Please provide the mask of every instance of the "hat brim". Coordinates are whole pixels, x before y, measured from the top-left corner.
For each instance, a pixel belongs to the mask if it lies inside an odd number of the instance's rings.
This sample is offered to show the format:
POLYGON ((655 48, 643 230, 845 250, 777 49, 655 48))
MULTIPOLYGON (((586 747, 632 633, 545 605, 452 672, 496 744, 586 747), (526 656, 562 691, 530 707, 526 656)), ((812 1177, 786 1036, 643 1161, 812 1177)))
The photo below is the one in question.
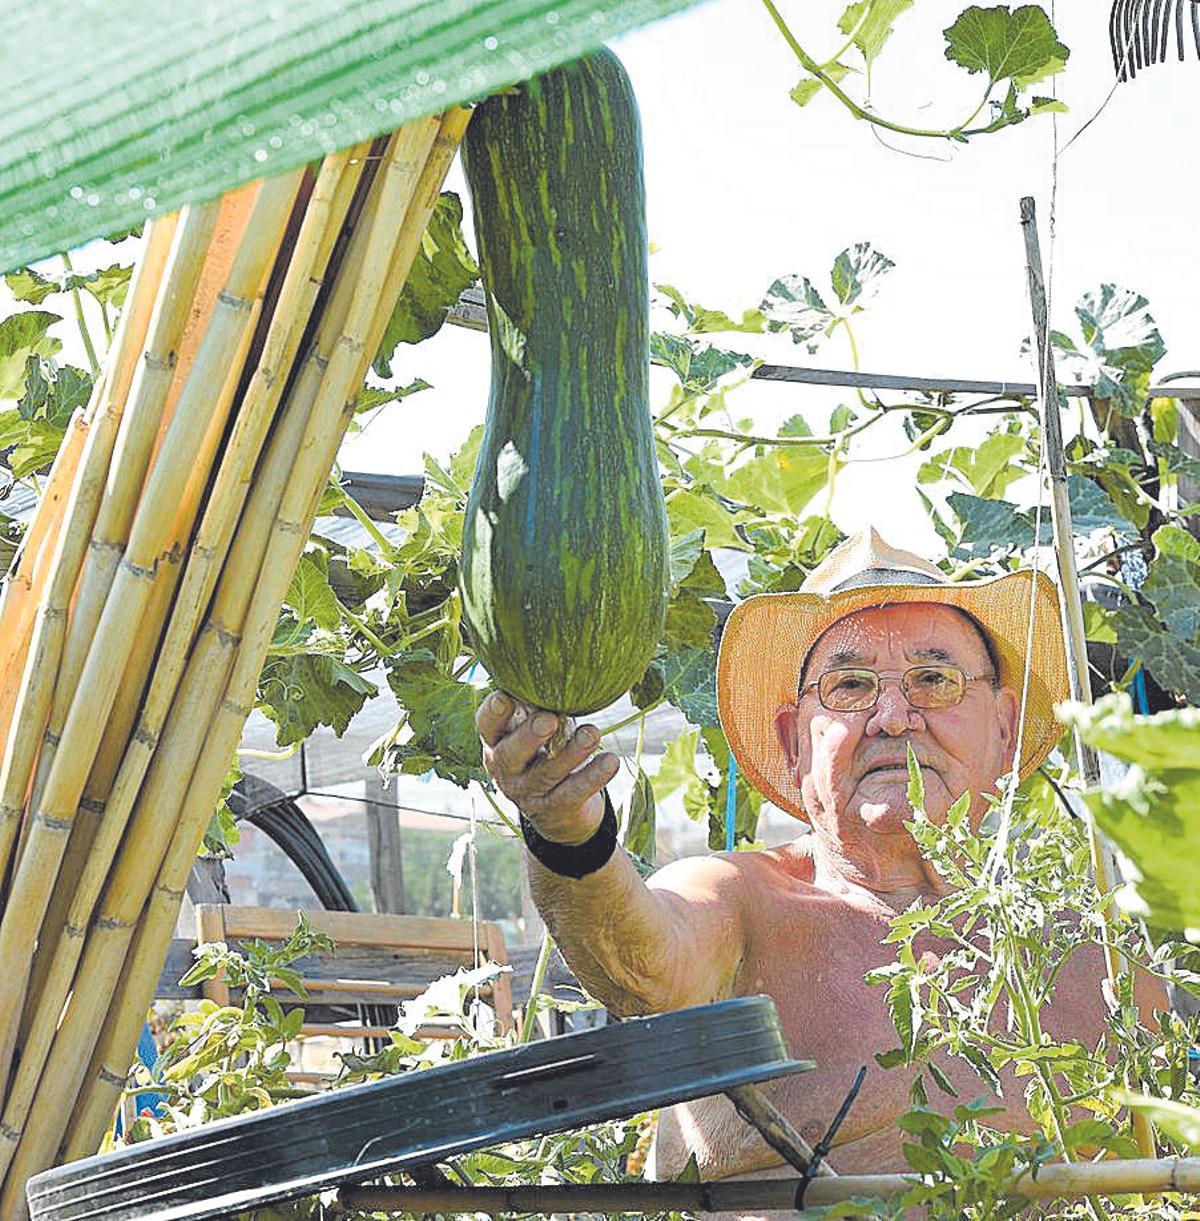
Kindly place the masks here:
POLYGON ((1058 741, 1063 729, 1054 717, 1054 704, 1068 697, 1066 657, 1056 588, 1046 574, 1029 570, 971 582, 910 585, 869 585, 830 593, 800 592, 754 595, 735 607, 724 626, 717 663, 717 694, 720 721, 737 762, 754 786, 776 806, 805 819, 802 795, 774 730, 777 709, 796 700, 802 664, 819 636, 837 620, 856 611, 895 604, 930 603, 955 607, 972 616, 990 637, 1000 663, 1000 683, 1021 695, 1031 612, 1034 625, 1029 690, 1025 705, 1020 774, 1023 780, 1042 763, 1058 741))

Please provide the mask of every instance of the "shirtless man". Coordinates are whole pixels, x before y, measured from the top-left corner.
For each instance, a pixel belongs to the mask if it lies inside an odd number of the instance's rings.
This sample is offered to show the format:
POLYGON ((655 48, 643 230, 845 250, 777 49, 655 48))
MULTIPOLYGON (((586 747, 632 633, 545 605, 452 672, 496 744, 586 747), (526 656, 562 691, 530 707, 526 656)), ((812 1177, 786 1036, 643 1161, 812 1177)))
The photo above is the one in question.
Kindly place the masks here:
MULTIPOLYGON (((865 1085, 838 1136, 829 1162, 842 1174, 904 1169, 895 1119, 908 1108, 908 1074, 875 1066, 873 1055, 897 1045, 881 989, 863 983, 864 973, 894 959, 892 948, 880 944, 891 918, 917 900, 936 897, 944 884, 926 864, 908 831, 906 751, 911 746, 922 769, 929 816, 937 820, 964 791, 977 821, 987 809, 983 796, 1013 766, 1032 591, 1036 629, 1019 769, 1025 777, 1042 762, 1059 736, 1051 705, 1066 694, 1065 662, 1056 595, 1049 579, 1026 572, 951 586, 936 567, 913 555, 890 548, 872 531, 841 544, 796 593, 755 596, 738 605, 725 626, 718 665, 718 695, 723 727, 741 767, 764 795, 811 824, 811 832, 776 850, 680 859, 644 882, 622 850, 606 856, 603 786, 619 771, 615 755, 595 752, 597 728, 583 724, 553 760, 540 750, 558 725, 551 713, 519 721, 512 701, 498 692, 483 703, 478 718, 486 768, 535 830, 527 857, 534 898, 566 959, 584 986, 617 1015, 645 1014, 762 992, 774 998, 791 1055, 816 1060, 817 1070, 764 1087, 811 1145, 820 1139, 862 1064, 870 1065, 865 1085)), ((672 1177, 694 1151, 703 1178, 779 1173, 780 1159, 721 1096, 664 1111, 656 1149, 657 1177, 672 1177)), ((1071 960, 1045 1024, 1049 1033, 1094 1042, 1103 1028, 1099 952, 1071 960)), ((941 1065, 965 1100, 986 1092, 963 1062, 944 1060, 941 1065)), ((1029 1126, 1014 1082, 1012 1123, 1029 1126)))

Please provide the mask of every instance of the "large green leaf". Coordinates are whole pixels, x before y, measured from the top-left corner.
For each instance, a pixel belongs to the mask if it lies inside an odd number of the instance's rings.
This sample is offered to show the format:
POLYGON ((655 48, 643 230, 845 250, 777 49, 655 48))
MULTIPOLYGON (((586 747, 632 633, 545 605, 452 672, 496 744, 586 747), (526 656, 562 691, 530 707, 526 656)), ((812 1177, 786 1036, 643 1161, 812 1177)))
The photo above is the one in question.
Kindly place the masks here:
POLYGON ((11 315, 0 322, 0 399, 19 399, 25 392, 27 364, 31 356, 51 356, 61 348, 61 342, 47 334, 48 328, 61 319, 59 315, 39 310, 33 310, 11 315))
POLYGON ((688 6, 691 0, 324 0, 298 0, 267 6, 234 0, 197 0, 189 4, 126 0, 80 6, 77 0, 46 0, 7 12, 0 33, 0 270, 17 267, 196 200, 210 199, 244 182, 291 169, 417 118, 483 96, 577 57, 608 39, 688 6), (56 64, 77 66, 72 72, 48 71, 43 51, 52 48, 56 64))
POLYGON ((1165 928, 1184 931, 1191 939, 1200 939, 1200 890, 1195 885, 1195 862, 1200 851, 1200 711, 1190 708, 1144 717, 1134 715, 1126 696, 1113 694, 1093 706, 1067 705, 1059 711, 1064 720, 1077 725, 1084 740, 1133 764, 1120 780, 1084 794, 1088 805, 1104 833, 1114 841, 1135 867, 1137 875, 1122 896, 1127 905, 1165 928))
POLYGON ((1010 78, 1018 88, 1036 81, 1060 69, 1070 54, 1068 48, 1059 41, 1044 10, 1033 4, 1011 10, 1006 6, 987 8, 972 6, 962 12, 954 23, 944 31, 947 40, 946 57, 971 72, 984 72, 992 83, 1010 78))
POLYGON ((457 301, 461 293, 478 278, 479 270, 467 249, 461 230, 463 211, 459 197, 450 191, 439 196, 416 258, 386 329, 380 348, 372 366, 381 378, 392 377, 390 362, 398 343, 417 343, 435 334, 444 322, 448 311, 457 301))

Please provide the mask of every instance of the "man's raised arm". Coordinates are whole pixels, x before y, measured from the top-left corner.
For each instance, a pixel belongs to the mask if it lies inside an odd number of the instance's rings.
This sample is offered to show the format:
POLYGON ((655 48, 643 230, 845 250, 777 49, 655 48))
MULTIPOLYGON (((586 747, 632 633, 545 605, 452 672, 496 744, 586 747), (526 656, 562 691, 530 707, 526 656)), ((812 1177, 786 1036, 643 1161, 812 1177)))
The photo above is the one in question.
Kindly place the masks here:
MULTIPOLYGON (((600 867, 578 879, 553 872, 527 852, 533 898, 563 954, 581 983, 613 1012, 622 1015, 660 1011, 713 1001, 729 995, 743 952, 743 922, 734 865, 717 857, 679 862, 658 873, 647 887, 626 854, 618 848, 600 867)), ((551 847, 585 844, 599 830, 605 811, 603 788, 620 766, 616 756, 604 753, 590 759, 600 738, 595 726, 583 724, 552 759, 542 749, 558 727, 558 719, 550 712, 523 719, 511 698, 496 692, 483 702, 476 717, 486 770, 551 847)))

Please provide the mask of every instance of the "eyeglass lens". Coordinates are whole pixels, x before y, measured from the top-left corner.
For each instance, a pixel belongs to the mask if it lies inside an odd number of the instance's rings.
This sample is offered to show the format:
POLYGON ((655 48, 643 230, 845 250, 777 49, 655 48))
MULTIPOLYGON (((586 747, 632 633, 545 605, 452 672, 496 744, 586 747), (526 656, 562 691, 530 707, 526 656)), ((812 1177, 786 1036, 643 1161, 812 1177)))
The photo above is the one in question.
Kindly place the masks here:
MULTIPOLYGON (((920 708, 941 708, 953 706, 962 700, 966 688, 966 676, 959 667, 944 665, 925 665, 910 668, 900 676, 901 689, 912 706, 920 708)), ((823 706, 833 711, 859 711, 872 707, 878 700, 882 680, 878 673, 869 669, 854 668, 830 670, 818 679, 818 696, 823 706)))

